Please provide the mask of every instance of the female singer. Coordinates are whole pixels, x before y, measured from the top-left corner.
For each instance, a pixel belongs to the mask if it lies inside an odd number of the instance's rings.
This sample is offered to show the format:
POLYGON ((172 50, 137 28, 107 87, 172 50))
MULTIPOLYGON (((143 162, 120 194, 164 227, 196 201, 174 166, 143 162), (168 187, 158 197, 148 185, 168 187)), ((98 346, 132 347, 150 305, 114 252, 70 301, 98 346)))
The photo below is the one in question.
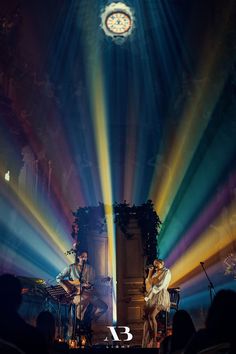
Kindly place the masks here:
POLYGON ((170 310, 170 298, 169 293, 167 289, 171 279, 171 274, 170 270, 164 267, 164 261, 160 259, 155 259, 152 266, 148 268, 148 275, 145 281, 146 289, 147 293, 144 299, 146 303, 144 307, 144 322, 143 333, 142 348, 152 348, 155 343, 157 335, 157 324, 156 317, 161 310, 168 311, 170 310))

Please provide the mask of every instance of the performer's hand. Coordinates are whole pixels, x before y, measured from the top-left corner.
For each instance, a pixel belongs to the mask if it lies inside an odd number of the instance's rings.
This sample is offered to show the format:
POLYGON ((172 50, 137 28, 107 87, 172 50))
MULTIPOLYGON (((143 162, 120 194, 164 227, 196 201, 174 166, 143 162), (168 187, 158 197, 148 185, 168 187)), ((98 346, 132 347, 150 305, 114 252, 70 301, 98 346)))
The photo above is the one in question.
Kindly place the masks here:
POLYGON ((87 289, 91 288, 91 284, 88 282, 84 282, 83 285, 83 287, 87 289))
POLYGON ((154 270, 154 266, 150 266, 148 269, 150 273, 151 272, 154 270))
POLYGON ((66 285, 66 281, 62 281, 64 280, 60 281, 60 284, 62 287, 66 292, 66 293, 70 294, 71 290, 71 288, 70 288, 66 285))
POLYGON ((148 295, 148 297, 147 295, 144 299, 146 302, 152 299, 153 295, 153 294, 152 290, 148 295))

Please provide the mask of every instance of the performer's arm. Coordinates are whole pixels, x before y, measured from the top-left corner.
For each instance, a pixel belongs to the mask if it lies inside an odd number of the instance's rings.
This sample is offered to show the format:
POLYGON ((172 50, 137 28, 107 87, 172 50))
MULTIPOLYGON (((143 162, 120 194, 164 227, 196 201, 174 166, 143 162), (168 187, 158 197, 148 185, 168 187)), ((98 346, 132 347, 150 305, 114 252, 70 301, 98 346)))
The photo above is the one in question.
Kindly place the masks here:
POLYGON ((83 287, 88 289, 92 287, 93 287, 93 286, 95 282, 95 272, 93 267, 91 266, 90 266, 88 271, 86 279, 83 283, 83 287))
POLYGON ((152 295, 156 294, 162 290, 162 289, 167 288, 170 282, 171 278, 171 273, 169 269, 167 269, 165 276, 160 280, 158 284, 153 286, 147 297, 145 297, 145 301, 151 300, 150 299, 154 296, 152 295))
POLYGON ((162 290, 162 289, 167 288, 170 282, 171 278, 171 273, 169 269, 166 272, 165 276, 161 279, 159 283, 153 286, 152 291, 155 295, 156 294, 162 290))
POLYGON ((148 272, 147 279, 146 277, 145 283, 146 287, 146 291, 149 293, 152 287, 152 277, 154 269, 154 267, 149 267, 148 272))
POLYGON ((66 285, 66 281, 65 279, 69 277, 70 273, 70 267, 66 267, 66 268, 56 276, 56 282, 60 284, 67 293, 70 293, 70 288, 66 285))

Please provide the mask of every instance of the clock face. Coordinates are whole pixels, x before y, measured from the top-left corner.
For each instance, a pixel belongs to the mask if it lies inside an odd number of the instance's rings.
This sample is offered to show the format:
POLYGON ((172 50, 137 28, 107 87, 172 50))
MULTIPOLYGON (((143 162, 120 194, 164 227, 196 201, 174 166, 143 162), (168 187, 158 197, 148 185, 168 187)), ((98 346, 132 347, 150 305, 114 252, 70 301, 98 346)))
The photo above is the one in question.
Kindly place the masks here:
POLYGON ((106 19, 106 26, 109 31, 115 34, 120 35, 121 35, 129 31, 131 27, 131 19, 129 15, 123 12, 119 11, 115 12, 114 12, 108 15, 106 19))

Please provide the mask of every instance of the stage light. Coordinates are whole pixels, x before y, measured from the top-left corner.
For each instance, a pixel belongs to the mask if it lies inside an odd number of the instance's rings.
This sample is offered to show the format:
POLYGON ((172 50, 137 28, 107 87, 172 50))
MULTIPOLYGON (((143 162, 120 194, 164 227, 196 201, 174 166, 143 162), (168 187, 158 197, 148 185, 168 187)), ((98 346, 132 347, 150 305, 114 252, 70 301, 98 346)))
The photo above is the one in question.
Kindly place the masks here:
POLYGON ((10 171, 8 170, 5 174, 4 178, 6 182, 10 182, 10 171))

